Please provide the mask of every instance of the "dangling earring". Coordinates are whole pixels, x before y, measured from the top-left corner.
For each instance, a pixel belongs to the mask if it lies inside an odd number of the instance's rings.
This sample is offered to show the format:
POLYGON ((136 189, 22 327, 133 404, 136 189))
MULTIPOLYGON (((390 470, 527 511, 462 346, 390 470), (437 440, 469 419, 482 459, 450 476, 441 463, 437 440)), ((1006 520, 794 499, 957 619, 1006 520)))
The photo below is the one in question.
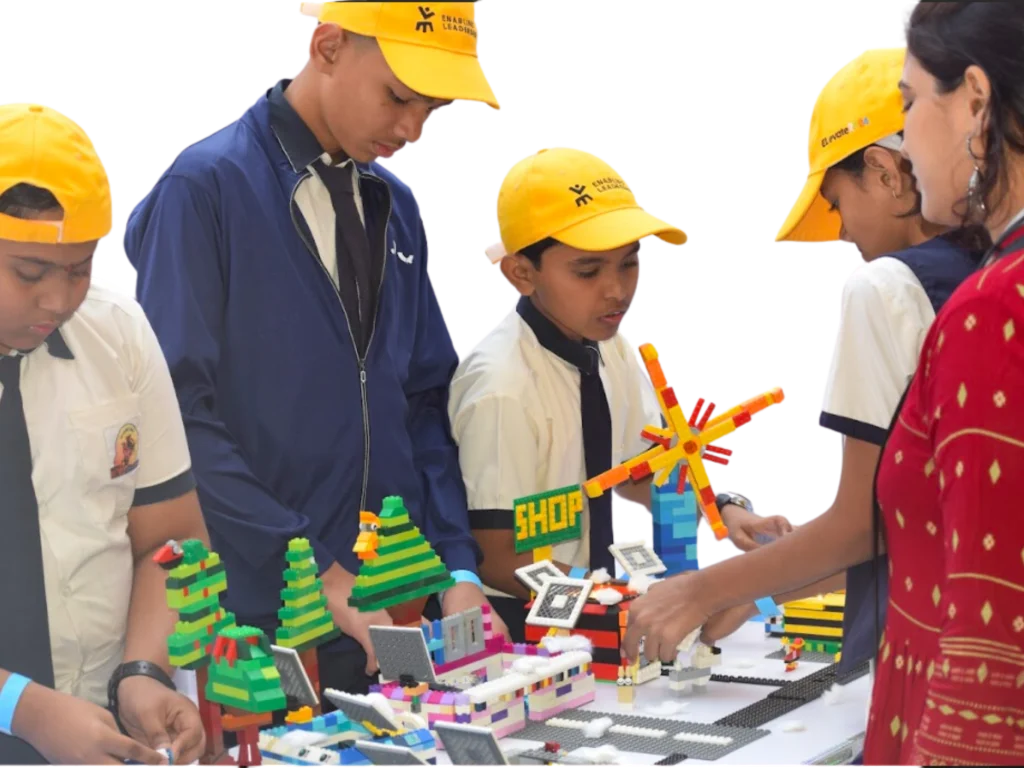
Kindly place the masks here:
POLYGON ((894 199, 899 199, 899 196, 896 191, 894 187, 891 191, 892 195, 894 199))
POLYGON ((971 140, 975 137, 972 135, 967 138, 966 145, 967 153, 971 157, 973 164, 973 171, 969 181, 967 192, 967 201, 970 208, 976 208, 982 215, 986 214, 987 210, 984 199, 978 199, 982 178, 982 173, 978 164, 978 160, 973 153, 971 146, 971 140))

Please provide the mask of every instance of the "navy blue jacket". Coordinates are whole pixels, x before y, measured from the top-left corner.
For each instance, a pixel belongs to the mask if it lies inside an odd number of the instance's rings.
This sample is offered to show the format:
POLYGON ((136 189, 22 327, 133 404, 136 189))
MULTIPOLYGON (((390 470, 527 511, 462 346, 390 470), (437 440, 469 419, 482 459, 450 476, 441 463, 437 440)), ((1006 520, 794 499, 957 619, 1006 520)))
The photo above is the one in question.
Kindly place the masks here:
POLYGON ((138 295, 166 355, 183 414, 202 506, 214 546, 226 563, 229 585, 225 606, 246 623, 272 629, 280 602, 287 540, 308 536, 322 570, 335 560, 354 574, 360 563, 352 551, 361 509, 377 511, 384 496, 402 495, 412 517, 450 569, 475 570, 480 555, 469 528, 465 490, 447 416, 447 390, 458 361, 427 273, 427 243, 416 200, 408 187, 377 164, 359 167, 366 227, 386 250, 375 325, 365 359, 360 360, 337 290, 319 260, 313 240, 292 194, 321 150, 309 141, 285 144, 275 130, 270 99, 265 95, 238 121, 184 151, 130 216, 125 241, 127 256, 138 271, 138 295))
MULTIPOLYGON (((881 631, 885 625, 889 590, 887 556, 882 555, 847 570, 847 593, 844 614, 843 644, 840 670, 844 675, 875 656, 881 631)), ((976 270, 980 262, 980 254, 973 253, 944 237, 937 237, 910 249, 887 255, 904 263, 920 282, 936 314, 960 284, 976 270)), ((887 432, 862 423, 836 419, 828 414, 822 414, 821 425, 852 437, 883 446, 887 438, 887 432)))

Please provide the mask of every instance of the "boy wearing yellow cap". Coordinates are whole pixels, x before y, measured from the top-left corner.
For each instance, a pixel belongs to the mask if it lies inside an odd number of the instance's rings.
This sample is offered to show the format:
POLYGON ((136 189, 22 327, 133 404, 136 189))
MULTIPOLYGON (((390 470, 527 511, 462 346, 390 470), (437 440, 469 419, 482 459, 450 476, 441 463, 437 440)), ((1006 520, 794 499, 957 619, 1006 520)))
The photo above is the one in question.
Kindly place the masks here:
POLYGON ((0 498, 4 527, 0 542, 0 601, 5 617, 0 653, 0 763, 101 763, 125 760, 160 762, 159 748, 171 748, 176 759, 189 763, 202 751, 203 729, 196 707, 172 688, 166 641, 175 624, 164 598, 164 576, 151 557, 168 539, 206 538, 183 428, 167 368, 155 336, 137 303, 89 285, 93 252, 112 225, 108 177, 85 133, 69 119, 42 106, 0 105, 0 375, 0 498), (132 739, 121 735, 106 706, 111 707, 132 739))
MULTIPOLYGON (((527 590, 515 579, 515 569, 530 562, 530 555, 515 555, 512 512, 515 498, 577 484, 648 448, 639 435, 646 424, 661 423, 660 410, 632 347, 617 331, 632 301, 638 280, 640 241, 651 234, 678 246, 686 241, 685 233, 643 211, 623 178, 604 161, 584 152, 564 148, 541 151, 517 164, 504 180, 497 203, 501 242, 487 252, 521 296, 517 307, 460 365, 451 385, 450 415, 469 501, 470 522, 484 554, 481 572, 497 612, 502 614, 514 638, 523 639, 527 590)), ((581 539, 554 546, 556 565, 569 574, 605 567, 613 573, 611 495, 588 500, 581 539)), ((622 485, 622 496, 650 506, 649 485, 622 485)))
POLYGON ((904 49, 868 50, 837 73, 821 92, 812 116, 809 149, 810 169, 803 191, 778 236, 778 240, 821 242, 841 239, 856 244, 866 262, 848 279, 843 296, 841 321, 820 423, 843 436, 843 462, 837 495, 830 509, 786 538, 761 549, 701 571, 689 582, 673 578, 633 605, 627 645, 646 635, 645 649, 671 648, 702 623, 708 640, 717 640, 755 614, 775 612, 774 604, 846 587, 842 657, 844 671, 870 660, 878 646, 877 635, 884 626, 888 589, 886 558, 872 559, 875 542, 872 521, 873 479, 883 444, 903 394, 914 373, 923 342, 938 309, 975 268, 986 244, 969 231, 947 232, 921 218, 920 201, 910 169, 899 153, 903 123, 902 100, 897 87, 905 56, 904 49))
POLYGON ((391 621, 385 611, 360 613, 347 605, 359 561, 353 550, 361 511, 379 511, 385 496, 401 496, 413 519, 452 572, 457 584, 442 595, 446 616, 486 601, 476 573, 479 551, 469 529, 465 495, 447 417, 447 390, 458 361, 427 273, 427 243, 416 200, 407 186, 377 163, 418 139, 430 114, 454 100, 477 100, 498 107, 478 61, 474 3, 333 2, 303 7, 320 21, 312 35, 308 64, 294 80, 279 82, 235 123, 184 151, 129 218, 125 243, 128 257, 138 271, 138 295, 167 356, 184 419, 204 514, 232 585, 224 604, 242 621, 271 632, 277 623, 283 557, 290 538, 308 537, 321 570, 330 610, 345 636, 320 648, 321 684, 350 692, 366 691, 376 667, 367 627, 391 621))

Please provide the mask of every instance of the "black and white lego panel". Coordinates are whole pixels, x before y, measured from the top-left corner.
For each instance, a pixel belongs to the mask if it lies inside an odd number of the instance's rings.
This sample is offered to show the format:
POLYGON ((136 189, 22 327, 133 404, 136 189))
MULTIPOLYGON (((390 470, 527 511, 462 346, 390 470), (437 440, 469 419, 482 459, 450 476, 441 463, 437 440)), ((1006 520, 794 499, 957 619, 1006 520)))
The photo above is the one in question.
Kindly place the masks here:
POLYGON ((297 700, 299 706, 307 706, 314 707, 319 704, 319 700, 297 651, 293 649, 271 645, 275 666, 281 678, 282 687, 286 695, 297 700))
POLYGON ((434 724, 435 733, 442 743, 452 765, 507 765, 508 761, 503 753, 493 732, 489 728, 439 721, 434 724))
MULTIPOLYGON (((415 627, 370 626, 371 640, 378 662, 382 679, 397 681, 404 675, 410 676, 417 682, 437 683, 435 673, 422 631, 415 627)), ((447 650, 448 635, 446 631, 445 641, 447 650)), ((464 634, 460 630, 460 638, 464 634)))
POLYGON ((527 618, 527 624, 568 629, 574 628, 593 585, 592 581, 562 577, 547 580, 538 594, 527 618))
POLYGON ((515 574, 520 581, 534 592, 540 592, 545 581, 551 578, 560 578, 564 576, 563 572, 558 569, 550 560, 542 560, 535 563, 520 568, 515 570, 515 574))
POLYGON ((637 542, 610 545, 609 550, 615 559, 629 576, 640 575, 651 576, 666 572, 667 568, 660 558, 654 551, 652 547, 641 541, 637 542))

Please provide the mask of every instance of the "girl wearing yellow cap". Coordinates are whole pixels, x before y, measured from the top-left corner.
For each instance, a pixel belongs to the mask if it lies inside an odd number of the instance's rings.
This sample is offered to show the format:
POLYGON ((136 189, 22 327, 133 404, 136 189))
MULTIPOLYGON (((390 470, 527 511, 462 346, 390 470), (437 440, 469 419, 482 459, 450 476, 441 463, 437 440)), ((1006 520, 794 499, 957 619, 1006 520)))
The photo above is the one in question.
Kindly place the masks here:
POLYGON ((959 230, 948 234, 946 226, 928 223, 921 215, 920 200, 909 166, 900 156, 903 118, 897 84, 905 55, 903 49, 867 51, 836 74, 819 96, 812 119, 810 137, 810 172, 802 194, 777 239, 818 242, 839 239, 856 244, 866 263, 849 278, 844 290, 840 328, 820 424, 843 435, 842 470, 835 500, 827 512, 778 542, 704 570, 687 579, 676 579, 636 602, 631 610, 630 643, 646 635, 645 654, 661 649, 666 658, 689 632, 704 624, 707 639, 720 639, 757 613, 776 613, 775 603, 847 588, 841 665, 850 670, 872 657, 884 618, 887 566, 883 557, 872 563, 872 485, 881 449, 936 311, 977 266, 983 232, 959 230))

